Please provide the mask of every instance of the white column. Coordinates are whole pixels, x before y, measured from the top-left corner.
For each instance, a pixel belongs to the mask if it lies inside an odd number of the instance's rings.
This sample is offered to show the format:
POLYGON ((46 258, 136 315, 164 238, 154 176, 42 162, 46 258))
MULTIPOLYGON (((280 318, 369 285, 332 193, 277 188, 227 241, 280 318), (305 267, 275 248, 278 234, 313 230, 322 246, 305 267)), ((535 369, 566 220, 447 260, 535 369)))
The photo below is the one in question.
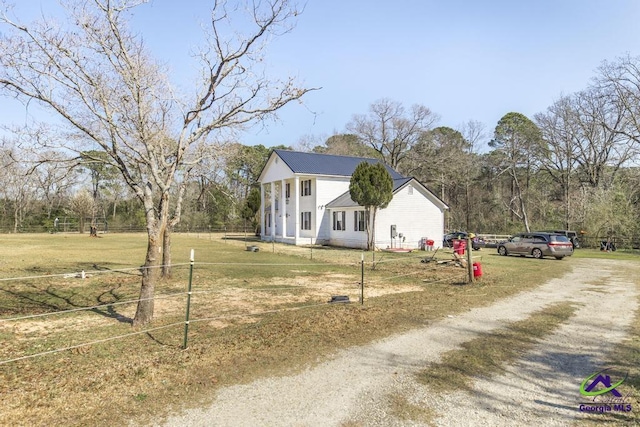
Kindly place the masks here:
POLYGON ((295 243, 297 244, 299 238, 300 232, 300 189, 299 178, 297 175, 294 179, 294 187, 293 191, 294 195, 292 198, 295 203, 294 206, 294 212, 293 212, 295 227, 295 243))
POLYGON ((276 219, 277 221, 275 214, 275 183, 271 181, 270 185, 271 195, 271 210, 270 208, 271 214, 271 227, 270 234, 273 241, 275 238, 275 229, 276 219))
POLYGON ((282 238, 286 237, 287 233, 287 220, 286 197, 286 189, 285 185, 286 185, 284 178, 281 182, 280 204, 281 202, 280 210, 282 217, 282 238))
POLYGON ((260 207, 260 221, 261 239, 265 239, 264 238, 266 234, 265 212, 265 203, 264 184, 260 183, 261 200, 260 207))

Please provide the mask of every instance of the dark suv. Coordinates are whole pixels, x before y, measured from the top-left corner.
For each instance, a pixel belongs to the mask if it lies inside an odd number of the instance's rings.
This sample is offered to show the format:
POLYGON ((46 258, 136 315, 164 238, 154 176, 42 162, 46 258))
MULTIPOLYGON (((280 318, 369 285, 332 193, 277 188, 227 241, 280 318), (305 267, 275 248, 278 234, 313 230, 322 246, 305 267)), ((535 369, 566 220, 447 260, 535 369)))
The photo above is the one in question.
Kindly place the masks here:
MULTIPOLYGON (((445 234, 443 240, 443 247, 453 248, 453 239, 459 239, 466 240, 468 236, 468 232, 456 231, 458 232, 453 232, 445 234)), ((473 250, 479 250, 483 242, 477 237, 472 237, 472 246, 473 250)))
POLYGON ((555 233, 541 232, 532 232, 530 233, 520 233, 513 236, 507 241, 499 244, 497 250, 499 254, 504 256, 514 254, 523 256, 530 255, 536 258, 541 258, 544 256, 551 256, 560 259, 573 254, 573 245, 567 236, 555 233))

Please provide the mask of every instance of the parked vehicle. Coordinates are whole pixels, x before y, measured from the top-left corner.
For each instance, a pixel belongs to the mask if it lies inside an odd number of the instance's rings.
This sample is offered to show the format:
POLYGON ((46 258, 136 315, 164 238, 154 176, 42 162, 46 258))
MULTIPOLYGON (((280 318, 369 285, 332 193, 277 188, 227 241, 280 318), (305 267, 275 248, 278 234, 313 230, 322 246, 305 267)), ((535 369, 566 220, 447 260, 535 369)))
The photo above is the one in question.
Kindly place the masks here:
POLYGON ((486 248, 496 248, 500 243, 508 240, 510 236, 509 235, 487 234, 479 234, 478 237, 480 246, 486 248))
POLYGON ((466 240, 470 233, 472 237, 472 246, 473 250, 479 250, 483 245, 482 240, 475 236, 475 234, 461 231, 458 231, 445 234, 443 241, 443 247, 447 247, 452 248, 453 246, 453 240, 458 239, 466 240))
POLYGON ((529 255, 539 259, 546 255, 560 259, 573 254, 573 245, 567 236, 560 234, 544 232, 533 232, 531 233, 519 233, 513 236, 508 241, 499 243, 497 250, 499 254, 504 256, 513 254, 518 255, 525 256, 529 255))
POLYGON ((544 232, 551 233, 560 234, 566 236, 572 244, 574 249, 579 248, 580 248, 580 242, 579 238, 578 233, 574 231, 564 230, 550 230, 544 232))

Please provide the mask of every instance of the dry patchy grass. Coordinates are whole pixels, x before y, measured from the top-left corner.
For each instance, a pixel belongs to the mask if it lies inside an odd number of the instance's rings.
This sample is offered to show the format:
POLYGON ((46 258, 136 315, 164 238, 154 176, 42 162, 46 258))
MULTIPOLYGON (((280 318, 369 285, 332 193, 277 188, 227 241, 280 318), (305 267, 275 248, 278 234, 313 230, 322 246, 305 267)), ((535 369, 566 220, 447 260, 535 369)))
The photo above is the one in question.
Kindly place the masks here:
MULTIPOLYGON (((368 343, 391 334, 423 326, 442 317, 496 301, 563 274, 572 261, 539 260, 499 257, 491 251, 473 253, 482 261, 485 274, 480 282, 463 286, 464 269, 419 262, 426 254, 376 254, 377 268, 371 269, 372 254, 366 254, 365 304, 357 303, 360 293, 360 251, 313 248, 300 248, 262 243, 259 253, 244 251, 244 242, 222 242, 214 238, 178 235, 173 238, 174 277, 159 284, 155 326, 177 325, 120 339, 0 365, 0 394, 3 400, 0 425, 85 425, 143 423, 181 408, 198 406, 210 400, 218 386, 244 383, 260 377, 290 373, 319 362, 341 348, 368 343), (172 295, 185 291, 188 274, 188 257, 191 247, 196 251, 193 304, 188 349, 182 350, 185 295, 172 295), (332 294, 348 294, 354 304, 325 304, 332 294), (526 279, 513 273, 524 268, 537 272, 526 279)), ((135 304, 118 304, 137 297, 139 280, 135 259, 143 260, 146 244, 145 235, 106 235, 100 239, 74 235, 11 236, 0 236, 0 279, 85 271, 91 276, 84 280, 62 276, 0 281, 0 294, 0 359, 3 360, 122 335, 134 332, 128 322, 135 309, 135 304), (97 309, 16 321, 7 318, 99 305, 112 304, 97 309)), ((438 253, 444 259, 451 254, 438 253)))

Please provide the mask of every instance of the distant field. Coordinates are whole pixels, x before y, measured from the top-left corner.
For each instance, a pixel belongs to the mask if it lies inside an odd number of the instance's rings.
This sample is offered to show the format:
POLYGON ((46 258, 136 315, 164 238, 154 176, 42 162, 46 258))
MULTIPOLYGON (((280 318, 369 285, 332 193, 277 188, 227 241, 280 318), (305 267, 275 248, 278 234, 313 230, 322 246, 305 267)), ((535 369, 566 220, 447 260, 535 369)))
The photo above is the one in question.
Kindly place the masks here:
MULTIPOLYGON (((258 242, 259 252, 247 252, 242 235, 225 241, 222 234, 184 234, 173 236, 173 277, 157 285, 156 319, 146 332, 132 329, 129 322, 134 313, 140 282, 139 266, 143 263, 146 247, 145 234, 105 234, 98 238, 73 234, 44 234, 36 235, 0 235, 0 392, 3 397, 0 425, 8 425, 18 418, 27 424, 121 424, 133 419, 139 422, 185 404, 196 405, 207 399, 216 387, 299 369, 309 363, 316 363, 339 348, 361 344, 473 307, 487 304, 536 285, 571 268, 571 257, 562 261, 501 257, 490 249, 473 252, 474 260, 481 262, 485 276, 474 285, 465 285, 466 269, 434 262, 452 259, 451 252, 439 251, 430 263, 419 262, 434 253, 418 252, 405 254, 375 253, 376 269, 372 269, 373 253, 365 253, 364 305, 359 304, 362 251, 314 247, 298 247, 258 242), (195 251, 189 349, 182 350, 190 249, 195 251), (352 304, 326 304, 332 295, 348 295, 352 304), (35 354, 63 348, 72 349, 31 358, 35 354), (67 310, 75 310, 64 314, 48 314, 67 310), (135 332, 140 334, 114 339, 135 332)), ((605 254, 613 258, 637 255, 619 253, 605 254)), ((586 251, 575 256, 588 256, 586 251)))

